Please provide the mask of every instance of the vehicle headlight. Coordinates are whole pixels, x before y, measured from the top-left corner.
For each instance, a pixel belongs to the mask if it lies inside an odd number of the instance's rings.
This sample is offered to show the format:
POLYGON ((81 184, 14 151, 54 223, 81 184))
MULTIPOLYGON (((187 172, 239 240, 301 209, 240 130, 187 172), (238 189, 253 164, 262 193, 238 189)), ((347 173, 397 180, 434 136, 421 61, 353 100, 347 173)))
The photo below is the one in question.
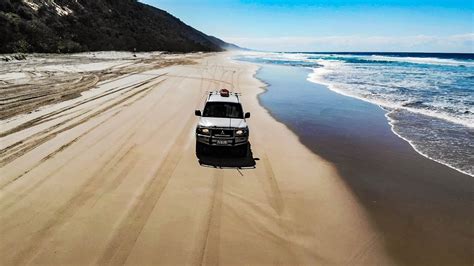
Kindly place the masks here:
POLYGON ((236 132, 236 136, 237 135, 239 136, 244 135, 245 131, 244 133, 244 130, 237 130, 236 132))
POLYGON ((207 128, 201 128, 200 131, 203 135, 204 134, 208 135, 210 132, 211 131, 207 128))

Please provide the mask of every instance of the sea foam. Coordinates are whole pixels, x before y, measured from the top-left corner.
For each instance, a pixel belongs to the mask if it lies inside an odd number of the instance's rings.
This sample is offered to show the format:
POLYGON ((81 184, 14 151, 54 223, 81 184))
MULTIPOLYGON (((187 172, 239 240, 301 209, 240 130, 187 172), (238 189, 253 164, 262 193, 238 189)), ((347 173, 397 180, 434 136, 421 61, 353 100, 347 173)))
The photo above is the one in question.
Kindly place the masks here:
POLYGON ((312 69, 308 77, 308 81, 325 85, 332 91, 378 105, 387 110, 387 117, 394 133, 411 144, 417 152, 431 159, 470 175, 474 177, 474 74, 474 57, 470 55, 463 55, 464 59, 452 58, 445 54, 439 54, 440 58, 399 54, 350 54, 326 53, 322 54, 314 53, 260 53, 250 52, 239 58, 246 61, 304 67, 312 69))

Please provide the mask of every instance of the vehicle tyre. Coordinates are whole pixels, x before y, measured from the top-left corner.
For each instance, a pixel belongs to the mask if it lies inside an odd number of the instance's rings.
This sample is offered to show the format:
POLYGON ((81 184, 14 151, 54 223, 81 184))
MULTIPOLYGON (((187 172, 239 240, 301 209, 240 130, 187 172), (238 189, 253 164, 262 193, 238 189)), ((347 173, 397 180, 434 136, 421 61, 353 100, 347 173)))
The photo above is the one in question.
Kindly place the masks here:
POLYGON ((238 147, 238 156, 242 157, 246 157, 248 152, 248 147, 250 146, 247 144, 245 144, 238 147))
POLYGON ((196 155, 203 155, 205 153, 205 149, 204 144, 197 141, 196 142, 196 155))

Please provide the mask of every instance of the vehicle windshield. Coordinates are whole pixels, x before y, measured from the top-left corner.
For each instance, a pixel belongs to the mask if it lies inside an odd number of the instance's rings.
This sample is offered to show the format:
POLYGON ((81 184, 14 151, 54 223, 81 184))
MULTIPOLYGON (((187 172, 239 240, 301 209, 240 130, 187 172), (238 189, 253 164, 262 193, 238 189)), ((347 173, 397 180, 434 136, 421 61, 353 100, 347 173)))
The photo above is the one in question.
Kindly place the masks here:
POLYGON ((241 105, 239 103, 217 102, 208 102, 205 107, 203 113, 203 117, 208 117, 231 118, 237 118, 242 119, 243 117, 243 113, 241 105))

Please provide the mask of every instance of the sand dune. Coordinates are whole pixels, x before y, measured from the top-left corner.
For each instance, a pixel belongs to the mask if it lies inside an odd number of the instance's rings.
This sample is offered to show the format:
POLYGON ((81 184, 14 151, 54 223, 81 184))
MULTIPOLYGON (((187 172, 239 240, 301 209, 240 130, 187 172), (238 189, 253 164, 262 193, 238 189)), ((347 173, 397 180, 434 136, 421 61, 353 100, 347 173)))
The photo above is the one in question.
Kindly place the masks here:
POLYGON ((279 264, 293 265, 338 264, 392 264, 386 253, 383 240, 332 165, 310 152, 286 126, 276 121, 259 105, 256 95, 263 92, 262 83, 253 77, 257 69, 254 65, 229 60, 230 54, 212 54, 194 58, 195 64, 179 65, 155 69, 138 69, 100 81, 95 89, 78 98, 42 108, 40 112, 19 116, 2 123, 0 196, 0 260, 4 265, 35 264, 61 265, 68 264, 188 265, 279 264), (193 111, 201 106, 205 92, 226 87, 241 93, 245 109, 253 114, 249 120, 253 157, 258 158, 255 169, 218 169, 200 166, 194 152, 194 128, 197 121, 193 111))

